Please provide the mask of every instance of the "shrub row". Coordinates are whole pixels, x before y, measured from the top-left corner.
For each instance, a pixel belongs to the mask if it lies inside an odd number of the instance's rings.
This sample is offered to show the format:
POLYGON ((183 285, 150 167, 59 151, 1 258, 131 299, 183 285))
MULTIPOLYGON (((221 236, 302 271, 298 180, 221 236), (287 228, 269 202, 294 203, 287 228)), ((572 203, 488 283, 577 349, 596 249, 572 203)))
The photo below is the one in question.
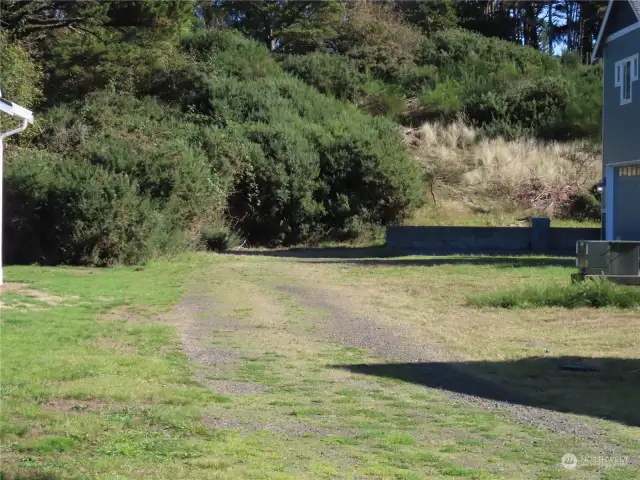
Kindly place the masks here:
MULTIPOLYGON (((60 60, 56 76, 63 85, 76 84, 83 98, 73 102, 64 94, 65 102, 38 116, 41 132, 29 148, 13 149, 7 171, 7 197, 12 207, 5 224, 10 249, 9 262, 79 263, 101 265, 140 262, 160 253, 203 245, 211 249, 237 242, 227 224, 232 224, 252 244, 282 245, 353 232, 353 225, 382 224, 399 219, 422 201, 418 169, 407 152, 394 123, 364 115, 354 107, 324 95, 283 70, 266 49, 229 31, 197 32, 182 41, 176 49, 166 48, 174 64, 161 68, 150 60, 125 75, 121 69, 114 73, 111 84, 102 80, 94 92, 91 78, 109 70, 107 54, 94 55, 79 78, 76 64, 68 55, 60 60)), ((126 52, 138 52, 143 43, 126 48, 126 52)), ((94 45, 86 47, 88 51, 102 50, 94 45)), ((55 51, 50 63, 56 65, 55 51)))

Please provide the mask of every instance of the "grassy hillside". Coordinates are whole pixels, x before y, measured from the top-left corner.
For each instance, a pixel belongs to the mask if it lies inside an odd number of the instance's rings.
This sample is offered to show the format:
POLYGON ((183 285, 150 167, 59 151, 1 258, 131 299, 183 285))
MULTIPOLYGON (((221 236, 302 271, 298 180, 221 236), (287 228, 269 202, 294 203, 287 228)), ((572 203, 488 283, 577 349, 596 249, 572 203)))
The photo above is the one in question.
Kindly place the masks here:
POLYGON ((456 28, 443 30, 427 37, 381 7, 354 7, 350 24, 340 27, 332 55, 319 48, 277 53, 231 29, 101 28, 93 35, 63 30, 32 43, 13 41, 3 31, 1 61, 8 83, 4 96, 36 110, 37 124, 9 142, 7 152, 5 233, 9 247, 6 261, 16 263, 132 264, 187 249, 220 248, 233 244, 272 246, 361 238, 392 221, 457 222, 464 216, 498 218, 544 212, 557 218, 596 218, 598 201, 587 193, 598 178, 597 151, 590 143, 598 138, 601 70, 456 28), (465 210, 463 215, 448 215, 446 201, 465 210), (403 131, 400 123, 415 127, 403 131))
POLYGON ((509 225, 518 224, 533 215, 549 216, 557 223, 565 224, 590 222, 595 225, 600 217, 600 207, 596 192, 592 191, 601 174, 601 153, 595 145, 587 141, 561 142, 543 142, 530 138, 507 140, 501 137, 486 138, 476 129, 459 120, 447 125, 426 123, 418 129, 405 129, 405 138, 415 159, 421 166, 428 193, 429 203, 414 213, 407 221, 412 224, 470 224, 509 225))

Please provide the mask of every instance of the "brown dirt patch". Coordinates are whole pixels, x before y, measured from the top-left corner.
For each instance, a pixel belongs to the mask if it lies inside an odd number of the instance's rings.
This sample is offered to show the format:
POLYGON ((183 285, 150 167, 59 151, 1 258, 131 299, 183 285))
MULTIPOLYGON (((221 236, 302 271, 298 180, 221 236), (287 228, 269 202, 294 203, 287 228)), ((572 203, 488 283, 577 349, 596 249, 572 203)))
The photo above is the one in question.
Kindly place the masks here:
POLYGON ((74 275, 90 275, 99 273, 99 270, 95 269, 82 269, 78 268, 76 269, 67 269, 61 270, 62 272, 67 273, 74 275))
POLYGON ((301 420, 289 418, 284 418, 268 411, 260 413, 256 412, 251 412, 251 416, 239 416, 235 415, 231 416, 225 412, 215 413, 214 412, 206 414, 203 419, 206 424, 217 429, 230 429, 237 430, 244 433, 248 433, 262 430, 272 433, 280 434, 290 437, 298 437, 309 436, 320 437, 330 435, 335 436, 335 435, 348 437, 356 435, 358 431, 354 429, 336 428, 329 428, 312 424, 301 420))
POLYGON ((98 315, 97 320, 98 322, 117 321, 135 323, 152 323, 154 319, 138 311, 134 310, 135 307, 127 306, 118 306, 98 315))
MULTIPOLYGON (((75 300, 80 298, 77 296, 70 296, 62 297, 50 294, 44 291, 28 288, 29 284, 14 282, 9 282, 0 287, 0 292, 11 292, 36 298, 38 300, 53 306, 57 306, 63 304, 64 301, 72 299, 75 300)), ((33 308, 37 308, 39 307, 27 304, 23 304, 33 308)), ((7 306, 5 305, 6 308, 11 307, 15 307, 15 305, 7 306)))
POLYGON ((20 302, 12 304, 6 304, 0 301, 0 310, 5 309, 10 309, 35 311, 42 311, 47 309, 36 305, 20 302))
POLYGON ((205 385, 211 389, 216 393, 222 395, 248 395, 262 392, 267 388, 263 385, 257 383, 228 380, 209 379, 198 374, 196 378, 199 382, 205 385))
POLYGON ((18 290, 22 288, 26 288, 31 284, 19 282, 5 282, 4 284, 0 286, 0 292, 5 292, 14 291, 18 290))
POLYGON ((120 352, 131 354, 136 354, 136 347, 129 345, 125 345, 115 340, 101 338, 94 341, 89 345, 96 347, 107 349, 117 350, 120 352))
POLYGON ((88 400, 66 399, 54 399, 42 405, 42 408, 50 412, 65 413, 94 413, 114 407, 117 404, 95 399, 88 400))
POLYGON ((5 466, 14 465, 20 462, 24 458, 20 454, 6 450, 7 446, 2 448, 0 448, 0 465, 5 466))

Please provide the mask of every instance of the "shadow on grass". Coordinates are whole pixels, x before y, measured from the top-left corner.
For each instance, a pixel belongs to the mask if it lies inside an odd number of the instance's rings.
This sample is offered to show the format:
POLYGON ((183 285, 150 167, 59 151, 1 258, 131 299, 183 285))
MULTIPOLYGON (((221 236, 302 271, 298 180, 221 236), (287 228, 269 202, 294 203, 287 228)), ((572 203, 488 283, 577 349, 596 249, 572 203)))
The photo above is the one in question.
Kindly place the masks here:
POLYGON ((361 266, 396 267, 425 267, 449 265, 463 265, 494 266, 497 268, 513 268, 534 267, 557 266, 565 267, 575 265, 575 260, 571 259, 554 258, 506 257, 495 256, 479 257, 444 257, 439 257, 419 259, 404 259, 400 258, 380 259, 356 259, 328 260, 320 263, 338 263, 361 266))
POLYGON ((229 250, 224 253, 235 255, 258 256, 289 258, 312 259, 316 258, 323 259, 345 259, 368 258, 385 258, 405 255, 399 251, 383 246, 377 246, 375 247, 337 247, 315 248, 295 248, 264 250, 229 250))
POLYGON ((477 362, 446 362, 336 365, 332 367, 362 374, 396 379, 438 389, 494 400, 605 419, 631 426, 640 427, 640 359, 553 357, 531 357, 514 361, 496 362, 483 361, 477 362), (560 368, 565 365, 577 365, 591 368, 596 371, 585 371, 560 368))
POLYGON ((451 254, 444 254, 427 258, 400 258, 402 257, 423 255, 416 251, 400 251, 385 247, 332 247, 330 248, 303 248, 275 250, 228 250, 227 254, 236 255, 293 258, 309 260, 325 260, 316 263, 340 263, 353 265, 393 267, 398 266, 422 266, 459 265, 494 265, 500 268, 521 267, 567 266, 575 266, 575 259, 570 258, 523 255, 508 255, 504 254, 488 255, 473 255, 463 256, 451 254))

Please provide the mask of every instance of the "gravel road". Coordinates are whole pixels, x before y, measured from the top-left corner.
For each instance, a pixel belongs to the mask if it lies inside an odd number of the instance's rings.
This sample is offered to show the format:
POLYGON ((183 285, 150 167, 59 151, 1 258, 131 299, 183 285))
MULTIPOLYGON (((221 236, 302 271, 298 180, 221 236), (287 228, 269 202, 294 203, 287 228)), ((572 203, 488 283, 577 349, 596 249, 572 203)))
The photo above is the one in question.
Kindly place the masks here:
MULTIPOLYGON (((311 334, 321 339, 368 350, 384 362, 408 364, 424 363, 424 368, 412 371, 413 377, 423 375, 430 387, 439 388, 455 402, 464 402, 478 407, 505 414, 523 424, 578 438, 596 445, 605 454, 615 453, 619 448, 595 423, 574 415, 540 408, 523 393, 456 367, 451 353, 429 344, 428 339, 419 338, 399 320, 393 325, 358 311, 333 291, 324 290, 320 285, 304 286, 310 283, 302 281, 285 283, 277 288, 277 292, 289 294, 300 306, 323 312, 314 322, 311 334)), ((237 320, 223 317, 215 313, 216 300, 210 292, 204 293, 200 285, 185 296, 171 315, 179 333, 185 353, 192 359, 198 368, 195 378, 204 384, 227 394, 241 395, 260 393, 262 386, 249 383, 230 381, 213 381, 209 379, 211 372, 220 371, 238 361, 243 352, 204 342, 215 331, 235 331, 247 327, 237 320)), ((367 374, 369 365, 347 367, 354 371, 367 374)), ((640 458, 630 458, 631 465, 640 466, 640 458)), ((415 383, 423 383, 420 378, 414 378, 415 383)))

